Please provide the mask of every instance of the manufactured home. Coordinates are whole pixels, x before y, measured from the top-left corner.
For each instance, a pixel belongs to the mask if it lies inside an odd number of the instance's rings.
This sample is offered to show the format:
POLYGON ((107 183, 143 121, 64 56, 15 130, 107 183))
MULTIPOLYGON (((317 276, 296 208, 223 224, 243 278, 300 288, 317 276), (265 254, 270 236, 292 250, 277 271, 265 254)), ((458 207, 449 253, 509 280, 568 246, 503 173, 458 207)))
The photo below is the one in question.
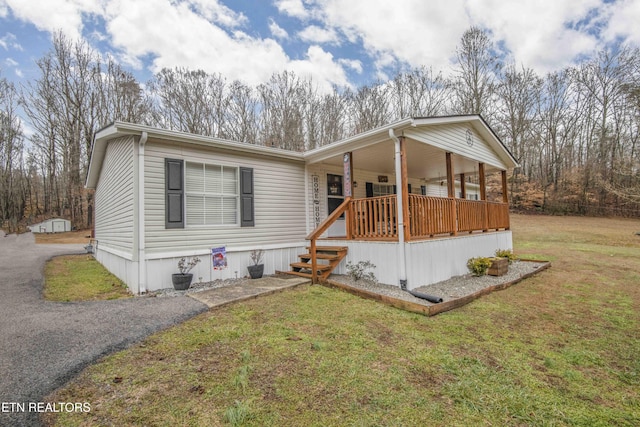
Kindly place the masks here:
POLYGON ((171 286, 171 274, 176 272, 179 258, 197 256, 204 260, 194 268, 194 282, 245 276, 252 249, 263 249, 266 275, 285 270, 318 281, 332 273, 345 273, 347 262, 370 261, 378 267, 374 272, 381 283, 414 288, 467 273, 466 261, 473 256, 492 256, 497 249, 512 249, 507 193, 507 170, 517 165, 515 159, 479 115, 406 119, 303 153, 160 129, 117 121, 96 133, 86 185, 95 190, 95 257, 138 294, 171 286), (487 174, 500 173, 501 199, 487 201, 487 174), (212 250, 227 257, 223 268, 212 265, 212 250))

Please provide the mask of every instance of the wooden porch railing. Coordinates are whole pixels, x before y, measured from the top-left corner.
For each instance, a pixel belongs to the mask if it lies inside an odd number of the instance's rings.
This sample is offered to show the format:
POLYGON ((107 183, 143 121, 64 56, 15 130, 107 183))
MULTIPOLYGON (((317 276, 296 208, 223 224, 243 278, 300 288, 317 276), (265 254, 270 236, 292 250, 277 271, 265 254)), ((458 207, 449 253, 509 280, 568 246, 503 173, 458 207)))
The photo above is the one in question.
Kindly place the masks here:
POLYGON ((508 203, 490 202, 486 202, 487 206, 487 213, 488 229, 496 229, 496 230, 501 228, 508 229, 510 228, 510 224, 509 207, 508 203))
POLYGON ((455 199, 451 198, 431 197, 415 195, 409 195, 409 214, 410 218, 408 219, 410 234, 411 238, 422 238, 432 236, 437 234, 454 233, 456 227, 455 216, 455 199))
MULTIPOLYGON (((506 229, 510 228, 508 204, 502 203, 416 195, 411 194, 409 198, 409 218, 404 220, 409 226, 410 239, 417 239, 426 238, 441 234, 455 234, 459 232, 486 231, 492 229, 506 229)), ((348 210, 347 231, 346 239, 397 240, 398 236, 396 195, 385 196, 362 199, 353 199, 348 210)))
POLYGON ((396 240, 398 236, 397 217, 397 204, 395 195, 374 197, 363 199, 354 199, 351 203, 350 211, 351 215, 350 234, 346 237, 354 239, 396 240))
POLYGON ((458 221, 458 231, 466 231, 485 230, 488 228, 487 223, 487 212, 485 208, 485 203, 481 201, 461 200, 456 200, 458 221))

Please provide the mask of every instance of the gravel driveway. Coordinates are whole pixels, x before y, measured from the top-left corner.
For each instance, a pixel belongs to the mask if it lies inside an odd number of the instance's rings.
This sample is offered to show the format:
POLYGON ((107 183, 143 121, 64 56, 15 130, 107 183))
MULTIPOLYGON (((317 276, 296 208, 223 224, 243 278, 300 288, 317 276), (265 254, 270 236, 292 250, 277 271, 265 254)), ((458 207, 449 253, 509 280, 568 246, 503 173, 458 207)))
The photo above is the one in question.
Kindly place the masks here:
POLYGON ((157 331, 174 325, 206 310, 205 305, 189 297, 161 298, 133 298, 124 300, 72 303, 47 302, 42 299, 42 274, 45 262, 54 255, 85 252, 82 245, 36 245, 32 233, 5 236, 0 230, 0 426, 39 426, 39 413, 28 410, 30 402, 32 408, 46 395, 62 385, 84 368, 102 356, 126 347, 157 331), (22 404, 25 408, 23 412, 18 404, 22 404))

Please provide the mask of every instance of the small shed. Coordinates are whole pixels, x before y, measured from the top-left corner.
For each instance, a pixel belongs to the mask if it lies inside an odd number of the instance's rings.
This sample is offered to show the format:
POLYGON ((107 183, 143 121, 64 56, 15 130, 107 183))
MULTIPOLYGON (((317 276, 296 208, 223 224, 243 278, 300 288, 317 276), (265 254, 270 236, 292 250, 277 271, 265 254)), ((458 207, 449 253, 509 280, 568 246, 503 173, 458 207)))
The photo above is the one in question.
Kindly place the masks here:
POLYGON ((31 225, 28 227, 32 233, 53 233, 66 232, 71 231, 71 223, 69 220, 61 218, 52 218, 36 224, 31 225))

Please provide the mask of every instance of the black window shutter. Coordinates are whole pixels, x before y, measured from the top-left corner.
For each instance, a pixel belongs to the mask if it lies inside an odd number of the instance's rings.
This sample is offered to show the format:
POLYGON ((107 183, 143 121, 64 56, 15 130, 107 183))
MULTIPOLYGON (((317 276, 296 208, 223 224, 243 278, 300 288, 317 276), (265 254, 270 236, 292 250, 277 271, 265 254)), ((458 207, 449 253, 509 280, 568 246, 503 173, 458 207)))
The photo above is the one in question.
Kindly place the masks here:
POLYGON ((369 182, 366 182, 366 197, 373 197, 373 183, 369 182))
POLYGON ((244 168, 239 168, 240 176, 240 201, 241 227, 251 227, 255 226, 254 209, 254 196, 253 173, 253 168, 244 168))
POLYGON ((408 184, 408 192, 410 195, 412 188, 412 186, 409 182, 408 184))
POLYGON ((427 194, 426 191, 426 186, 421 186, 421 195, 425 195, 427 194))
POLYGON ((165 217, 166 221, 165 228, 169 229, 174 228, 184 228, 184 175, 183 171, 184 165, 184 161, 179 159, 165 159, 166 202, 166 212, 165 217))

